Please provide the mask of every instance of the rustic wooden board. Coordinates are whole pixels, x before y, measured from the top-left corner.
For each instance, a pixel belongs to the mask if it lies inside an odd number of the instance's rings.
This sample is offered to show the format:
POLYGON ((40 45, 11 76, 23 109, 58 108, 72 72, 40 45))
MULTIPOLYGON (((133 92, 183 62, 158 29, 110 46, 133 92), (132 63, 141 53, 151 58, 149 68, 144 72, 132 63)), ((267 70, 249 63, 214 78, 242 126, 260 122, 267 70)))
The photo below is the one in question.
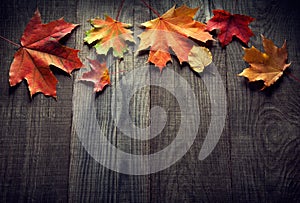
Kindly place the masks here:
MULTIPOLYGON (((9 89, 8 78, 8 73, 10 64, 16 48, 9 44, 1 40, 1 77, 1 88, 0 92, 1 114, 1 153, 0 157, 1 169, 0 194, 2 202, 29 202, 33 201, 40 202, 57 200, 63 202, 68 200, 69 167, 72 112, 72 77, 65 75, 56 70, 56 75, 59 81, 58 88, 58 102, 51 98, 47 98, 42 95, 36 95, 31 102, 25 81, 15 87, 9 89)), ((28 21, 32 16, 34 11, 38 7, 42 15, 43 22, 48 22, 64 16, 69 21, 76 21, 76 2, 70 1, 5 1, 1 7, 1 35, 7 37, 13 41, 18 42, 28 21)), ((71 37, 68 41, 67 46, 75 47, 75 38, 71 37)))
MULTIPOLYGON (((130 100, 129 107, 130 118, 137 127, 146 129, 145 133, 151 135, 155 134, 159 125, 158 120, 164 117, 163 113, 158 116, 150 113, 151 108, 159 106, 164 109, 167 120, 164 129, 153 139, 142 141, 127 137, 118 126, 112 115, 124 108, 122 103, 115 103, 120 98, 126 98, 126 92, 120 93, 116 87, 121 83, 125 87, 138 84, 142 81, 159 81, 159 70, 145 63, 147 59, 146 55, 136 56, 135 52, 127 54, 121 64, 110 56, 106 59, 112 73, 112 84, 102 94, 91 95, 92 87, 77 80, 89 67, 86 58, 104 60, 104 57, 97 56, 94 49, 83 43, 84 32, 91 27, 87 20, 98 16, 103 18, 105 13, 115 18, 120 4, 119 0, 103 1, 89 0, 65 1, 61 0, 11 1, 5 0, 0 7, 0 35, 17 42, 34 11, 38 6, 44 23, 64 16, 65 20, 81 24, 67 40, 66 45, 81 50, 80 57, 87 68, 68 75, 55 71, 58 81, 58 101, 38 94, 31 101, 25 82, 10 89, 8 82, 9 67, 16 48, 4 41, 0 41, 0 163, 0 202, 7 202, 176 202, 300 202, 300 175, 299 168, 300 102, 299 83, 286 74, 272 87, 262 92, 242 78, 236 76, 248 65, 242 60, 243 52, 241 41, 235 40, 225 48, 221 48, 218 42, 213 42, 210 48, 213 54, 213 61, 225 86, 226 96, 219 99, 227 101, 225 126, 219 141, 212 153, 205 160, 199 160, 198 156, 209 129, 211 120, 219 116, 211 111, 212 105, 209 92, 203 79, 204 75, 195 75, 187 65, 180 66, 177 60, 173 56, 173 63, 168 64, 167 84, 169 91, 161 87, 148 85, 138 90, 130 100), (191 89, 195 93, 199 114, 189 114, 200 119, 200 123, 195 140, 188 152, 178 161, 167 169, 148 175, 129 175, 115 172, 98 163, 85 147, 78 127, 81 114, 76 108, 83 107, 87 114, 94 115, 100 127, 109 141, 123 151, 134 154, 148 154, 157 152, 165 148, 175 139, 183 121, 180 104, 170 91, 179 91, 180 87, 183 92, 191 89), (177 79, 177 73, 191 86, 179 87, 177 79), (125 80, 138 68, 147 73, 141 77, 136 71, 129 81, 125 80), (93 109, 86 103, 87 99, 93 100, 93 109)), ((185 4, 191 7, 201 7, 195 19, 205 22, 212 17, 212 9, 224 9, 234 13, 249 15, 257 19, 250 25, 256 35, 248 43, 262 50, 260 34, 272 39, 277 46, 281 46, 285 38, 288 45, 289 60, 292 64, 289 72, 300 79, 299 62, 300 47, 298 37, 300 33, 300 16, 294 1, 272 1, 220 0, 216 1, 164 0, 165 1, 146 1, 161 14, 174 5, 179 6, 185 4)), ((134 37, 138 40, 137 36, 142 30, 138 24, 157 17, 140 0, 131 1, 126 0, 118 20, 133 24, 134 37)), ((97 129, 89 118, 82 121, 81 125, 92 135, 97 129)), ((112 151, 99 149, 109 163, 115 162, 112 151)), ((98 146, 94 142, 97 138, 90 137, 88 146, 98 146)), ((138 162, 130 166, 134 168, 145 167, 138 162)), ((190 125, 191 130, 197 121, 191 118, 190 125)), ((215 93, 222 95, 215 85, 215 93)), ((139 135, 138 131, 132 131, 132 135, 139 135)), ((170 158, 178 152, 172 150, 170 158)), ((213 77, 215 73, 207 71, 213 77)), ((191 104, 187 98, 187 107, 191 104)), ((185 129, 188 135, 190 129, 185 129)))
MULTIPOLYGON (((233 201, 244 201, 253 202, 259 199, 269 202, 274 201, 296 201, 299 191, 288 190, 292 185, 300 183, 296 181, 299 177, 299 162, 297 161, 299 152, 299 146, 297 143, 299 139, 299 103, 295 101, 299 98, 299 90, 294 86, 298 86, 297 82, 286 76, 281 79, 272 87, 263 92, 255 91, 255 87, 249 85, 239 78, 235 77, 236 72, 240 72, 243 68, 247 66, 241 59, 243 51, 237 42, 228 47, 226 63, 228 68, 227 77, 230 119, 229 120, 229 132, 231 139, 231 157, 233 201)), ((262 50, 261 39, 260 34, 272 39, 276 45, 281 47, 285 38, 288 42, 289 60, 294 62, 291 66, 291 73, 300 76, 297 68, 299 61, 295 50, 298 43, 293 36, 297 32, 299 25, 299 16, 296 12, 295 5, 290 2, 285 3, 281 2, 261 2, 239 1, 238 3, 230 2, 224 4, 223 8, 238 13, 245 13, 258 19, 253 24, 253 32, 257 33, 255 37, 251 38, 250 44, 262 50)))

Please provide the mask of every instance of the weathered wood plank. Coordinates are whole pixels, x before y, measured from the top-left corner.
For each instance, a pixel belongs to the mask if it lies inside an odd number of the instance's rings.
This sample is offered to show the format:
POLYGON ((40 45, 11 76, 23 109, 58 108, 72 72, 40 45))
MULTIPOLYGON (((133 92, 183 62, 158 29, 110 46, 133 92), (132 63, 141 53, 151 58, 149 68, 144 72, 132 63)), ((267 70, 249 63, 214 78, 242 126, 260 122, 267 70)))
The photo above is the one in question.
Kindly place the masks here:
MULTIPOLYGON (((108 202, 148 202, 150 184, 147 176, 131 176, 115 172, 104 167, 91 157, 87 152, 82 141, 82 136, 73 125, 72 140, 70 174, 70 187, 69 194, 70 202, 84 202, 88 201, 97 202, 103 201, 108 202)), ((112 85, 106 88, 102 93, 95 97, 92 92, 92 88, 87 89, 87 84, 77 84, 74 90, 76 95, 83 99, 75 104, 78 105, 83 105, 87 102, 85 98, 92 94, 92 99, 95 104, 96 109, 87 109, 90 115, 95 113, 99 126, 90 127, 91 119, 81 121, 93 132, 98 127, 103 130, 101 134, 92 136, 106 136, 111 143, 127 153, 139 154, 148 148, 146 143, 131 139, 124 135, 118 127, 111 114, 122 110, 124 103, 116 103, 117 100, 127 97, 126 92, 118 92, 115 87, 119 84, 121 88, 128 88, 137 81, 147 79, 147 75, 142 76, 142 78, 132 75, 133 80, 127 81, 128 74, 132 74, 130 71, 143 65, 145 58, 135 57, 133 53, 129 53, 124 56, 124 61, 120 62, 111 57, 97 56, 94 48, 89 49, 88 45, 80 44, 83 58, 87 57, 102 60, 107 60, 108 65, 111 73, 112 85)), ((89 30, 91 27, 87 20, 96 17, 104 18, 105 13, 115 19, 121 1, 78 1, 78 21, 85 22, 81 28, 81 33, 77 35, 77 42, 83 42, 84 35, 84 31, 89 30)), ((131 100, 129 106, 130 115, 127 119, 132 119, 135 125, 142 128, 147 127, 149 123, 149 118, 147 115, 149 111, 149 88, 145 87, 137 92, 131 100)), ((119 17, 119 21, 132 24, 136 40, 139 31, 138 24, 149 18, 142 4, 138 1, 125 1, 119 17)), ((100 151, 105 158, 106 162, 113 163, 116 158, 111 151, 102 149, 101 146, 95 146, 96 150, 100 151)), ((80 115, 74 110, 75 119, 80 115)), ((76 75, 80 77, 82 71, 76 75)), ((132 167, 141 167, 134 164, 132 167)))
MULTIPOLYGON (((72 108, 72 77, 67 76, 58 71, 54 72, 59 81, 57 88, 58 100, 47 98, 40 94, 36 95, 30 102, 30 97, 24 81, 16 87, 9 88, 8 79, 9 68, 16 48, 6 42, 1 40, 0 44, 1 48, 0 59, 1 66, 0 115, 1 131, 0 142, 0 202, 33 202, 58 201, 65 202, 68 198, 69 155, 72 108)), ((1 35, 6 37, 18 43, 26 25, 37 7, 38 7, 42 15, 43 22, 48 22, 64 16, 67 21, 75 22, 76 18, 75 12, 76 2, 70 1, 1 1, 0 19, 1 35)), ((71 37, 67 42, 67 46, 75 47, 75 38, 71 37)))
MULTIPOLYGON (((170 68, 174 70, 185 80, 189 83, 194 93, 199 107, 199 115, 200 123, 198 132, 194 143, 185 156, 168 169, 151 175, 151 200, 156 202, 160 201, 173 202, 192 202, 196 201, 205 202, 211 201, 213 202, 222 201, 227 202, 231 199, 229 153, 227 137, 223 135, 213 152, 207 159, 200 161, 198 158, 203 142, 207 135, 210 124, 211 118, 216 115, 211 111, 210 92, 208 92, 206 85, 201 77, 196 75, 187 65, 180 66, 175 57, 173 57, 174 61, 170 68)), ((161 149, 172 142, 177 135, 179 127, 183 121, 181 117, 182 110, 173 96, 162 88, 155 91, 151 92, 151 105, 160 105, 167 111, 168 117, 168 121, 159 138, 152 142, 153 151, 161 149)), ((201 7, 196 15, 196 21, 205 22, 206 18, 207 2, 195 1, 188 1, 180 2, 176 3, 178 7, 184 4, 190 7, 201 7)), ((214 62, 220 71, 219 72, 225 82, 226 72, 222 70, 224 63, 222 59, 225 53, 214 44, 211 50, 214 56, 214 62)), ((162 14, 168 9, 173 6, 175 2, 171 1, 162 1, 158 2, 154 1, 152 6, 162 14)), ((180 91, 178 88, 178 82, 171 79, 167 82, 176 91, 180 91)), ((213 77, 214 73, 208 72, 204 73, 209 74, 213 77)), ((184 92, 190 87, 180 90, 184 92)), ((190 127, 195 124, 191 121, 190 127)), ((192 98, 186 98, 188 101, 192 98)), ((226 100, 226 97, 221 99, 226 100)))
MULTIPOLYGON (((265 202, 282 201, 299 201, 299 155, 299 122, 299 104, 299 92, 296 87, 300 85, 285 75, 274 86, 269 88, 262 92, 250 85, 242 78, 235 77, 240 71, 248 65, 241 59, 244 54, 240 42, 235 41, 226 48, 227 79, 229 104, 229 126, 231 137, 232 171, 233 201, 237 202, 242 201, 250 202, 261 201, 265 202)), ((257 20, 250 24, 256 36, 250 39, 249 46, 254 46, 264 52, 261 42, 260 34, 272 39, 277 46, 282 46, 284 39, 288 39, 288 44, 289 60, 295 64, 291 66, 291 72, 299 76, 299 72, 296 67, 300 65, 297 56, 297 51, 294 51, 298 45, 297 39, 295 34, 299 32, 299 17, 297 17, 296 10, 291 2, 282 3, 279 1, 238 1, 234 2, 224 1, 223 8, 228 10, 233 13, 241 13, 252 16, 257 20)))

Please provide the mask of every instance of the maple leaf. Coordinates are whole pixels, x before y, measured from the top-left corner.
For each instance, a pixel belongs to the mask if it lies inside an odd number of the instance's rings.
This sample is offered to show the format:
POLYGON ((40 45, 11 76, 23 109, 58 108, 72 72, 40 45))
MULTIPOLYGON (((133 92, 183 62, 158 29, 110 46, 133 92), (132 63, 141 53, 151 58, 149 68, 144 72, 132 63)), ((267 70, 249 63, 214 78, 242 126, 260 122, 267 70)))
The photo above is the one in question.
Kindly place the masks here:
POLYGON ((198 73, 203 72, 205 66, 208 66, 212 61, 212 56, 211 52, 207 48, 199 46, 193 46, 193 47, 189 53, 188 58, 188 62, 190 66, 194 71, 198 73))
POLYGON ((110 78, 108 68, 106 67, 106 63, 102 63, 102 65, 98 60, 94 60, 88 59, 91 67, 91 71, 84 73, 80 79, 78 80, 84 81, 88 81, 94 83, 94 92, 97 92, 102 91, 105 86, 110 84, 110 78))
POLYGON ((213 10, 214 16, 214 17, 210 19, 207 23, 207 31, 211 31, 215 29, 219 29, 219 31, 218 38, 222 46, 223 47, 227 45, 232 41, 232 37, 235 36, 240 39, 243 43, 248 44, 250 37, 254 35, 250 28, 247 26, 255 19, 249 16, 237 14, 231 14, 230 12, 223 10, 213 10))
POLYGON ((181 63, 184 61, 188 61, 188 55, 194 44, 195 44, 190 38, 203 42, 205 42, 209 40, 213 40, 212 36, 206 31, 206 25, 193 19, 195 15, 199 8, 190 8, 184 5, 176 9, 175 6, 170 9, 166 13, 159 17, 141 24, 146 30, 138 36, 141 40, 138 51, 147 50, 150 46, 150 51, 148 61, 154 64, 162 71, 168 61, 171 61, 171 57, 170 53, 174 52, 181 63))
POLYGON ((263 45, 265 53, 260 52, 259 50, 252 46, 253 47, 245 49, 245 54, 243 59, 250 64, 250 67, 243 70, 238 76, 243 76, 248 78, 250 82, 262 80, 264 81, 264 86, 262 89, 268 87, 274 83, 283 75, 283 71, 290 66, 291 63, 287 64, 286 62, 288 57, 286 46, 286 40, 281 48, 276 47, 272 41, 268 39, 261 35, 263 41, 263 45))
POLYGON ((13 86, 26 79, 31 96, 38 92, 40 92, 46 95, 56 98, 56 88, 57 80, 51 71, 49 65, 53 65, 70 74, 75 69, 79 69, 83 65, 77 55, 79 51, 62 45, 58 41, 71 31, 78 25, 69 23, 64 21, 63 18, 53 21, 47 24, 42 24, 41 20, 41 16, 38 10, 36 10, 33 16, 27 25, 21 38, 21 46, 15 54, 14 59, 10 67, 9 78, 10 85, 13 86))
POLYGON ((107 15, 105 20, 103 20, 98 18, 90 20, 91 25, 92 23, 93 28, 86 32, 86 36, 83 40, 89 44, 96 42, 95 46, 97 54, 102 54, 106 55, 108 51, 112 48, 113 50, 113 55, 116 57, 122 58, 124 53, 128 50, 128 46, 125 41, 135 42, 132 35, 132 31, 128 29, 133 26, 130 24, 126 24, 115 20, 108 16, 107 15))

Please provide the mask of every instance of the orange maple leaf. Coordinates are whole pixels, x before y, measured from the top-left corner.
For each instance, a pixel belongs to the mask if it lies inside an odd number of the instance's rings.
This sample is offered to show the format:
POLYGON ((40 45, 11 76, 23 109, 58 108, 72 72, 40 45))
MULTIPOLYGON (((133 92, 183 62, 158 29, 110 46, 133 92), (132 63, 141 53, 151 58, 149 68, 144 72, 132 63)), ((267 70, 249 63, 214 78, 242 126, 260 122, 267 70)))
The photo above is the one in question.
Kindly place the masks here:
POLYGON ((250 64, 250 67, 243 70, 244 71, 238 75, 243 76, 248 78, 250 82, 262 80, 264 81, 264 86, 262 90, 272 85, 283 75, 283 71, 290 66, 291 63, 287 64, 286 62, 288 57, 288 53, 286 47, 286 40, 281 48, 276 47, 272 41, 268 39, 261 35, 263 41, 263 45, 265 53, 260 52, 259 50, 252 46, 251 48, 245 48, 245 54, 243 59, 250 64))
POLYGON ((184 5, 176 9, 175 6, 170 9, 166 13, 159 17, 141 24, 146 30, 138 36, 141 40, 138 51, 147 50, 150 46, 150 51, 148 61, 154 64, 162 71, 168 61, 171 61, 171 57, 170 53, 174 52, 181 63, 184 61, 188 61, 188 56, 190 51, 195 43, 189 38, 191 38, 203 42, 205 42, 209 40, 213 40, 212 36, 206 31, 206 25, 193 19, 195 15, 199 8, 190 8, 184 5))
POLYGON ((87 31, 85 39, 83 40, 89 44, 96 42, 95 46, 97 54, 102 54, 106 55, 108 51, 112 48, 113 50, 113 55, 116 57, 122 58, 124 53, 128 50, 128 46, 125 41, 135 42, 132 35, 132 31, 128 29, 133 26, 130 24, 126 24, 115 20, 108 16, 107 15, 105 20, 99 19, 100 18, 91 19, 90 22, 92 24, 93 28, 87 31))
POLYGON ((85 81, 86 81, 94 83, 94 92, 97 92, 102 91, 105 86, 111 84, 110 82, 110 78, 108 69, 105 62, 101 64, 98 60, 94 60, 88 59, 91 67, 91 71, 84 73, 80 79, 78 80, 85 81))
POLYGON ((49 65, 53 65, 70 74, 75 69, 82 67, 83 65, 77 55, 79 51, 62 45, 58 41, 71 31, 78 25, 65 22, 62 18, 51 22, 47 24, 42 24, 39 11, 37 10, 27 25, 21 39, 21 46, 15 54, 14 59, 10 67, 9 78, 10 85, 13 86, 26 79, 31 96, 38 92, 40 92, 46 95, 56 98, 56 88, 57 80, 51 71, 49 65))

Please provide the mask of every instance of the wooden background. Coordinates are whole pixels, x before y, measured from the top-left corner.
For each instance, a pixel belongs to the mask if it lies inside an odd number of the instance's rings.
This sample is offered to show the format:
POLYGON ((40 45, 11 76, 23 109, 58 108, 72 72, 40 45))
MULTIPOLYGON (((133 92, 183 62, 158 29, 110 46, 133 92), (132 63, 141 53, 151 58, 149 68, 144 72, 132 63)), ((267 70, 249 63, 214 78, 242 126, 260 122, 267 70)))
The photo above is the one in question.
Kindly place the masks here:
MULTIPOLYGON (((223 50, 217 42, 210 47, 216 65, 225 85, 227 97, 227 111, 226 124, 219 143, 209 157, 200 162, 197 158, 208 129, 211 117, 209 95, 201 78, 197 76, 186 66, 180 67, 177 61, 168 65, 189 82, 198 100, 201 123, 196 139, 189 151, 182 159, 167 169, 150 175, 134 176, 122 174, 109 170, 98 163, 90 156, 82 145, 72 123, 72 104, 74 92, 82 91, 83 98, 90 93, 80 89, 75 80, 83 73, 79 70, 69 76, 53 68, 59 81, 57 87, 58 101, 38 94, 31 100, 25 82, 13 87, 9 87, 8 78, 9 68, 17 48, 0 39, 0 202, 182 202, 300 202, 300 83, 286 74, 273 86, 262 92, 254 85, 249 85, 245 79, 235 76, 248 65, 242 60, 243 53, 242 44, 236 39, 223 50)), ((300 79, 300 46, 299 42, 300 30, 300 17, 295 1, 235 0, 212 1, 206 0, 170 0, 156 1, 152 0, 148 2, 162 14, 176 3, 179 6, 183 4, 192 7, 201 7, 195 19, 204 22, 211 18, 213 9, 224 9, 234 13, 246 14, 257 19, 250 25, 256 36, 252 37, 249 43, 262 50, 260 34, 272 39, 277 46, 281 46, 284 40, 287 40, 291 74, 300 79)), ((84 33, 89 27, 88 19, 107 14, 115 18, 120 2, 116 0, 38 0, 34 1, 2 0, 0 8, 0 35, 18 42, 28 21, 38 6, 44 23, 63 17, 67 21, 81 24, 68 39, 66 45, 81 50, 80 57, 88 68, 85 57, 96 58, 95 50, 83 44, 84 33)), ((152 106, 158 105, 165 109, 168 117, 167 123, 160 135, 150 141, 140 142, 124 137, 111 120, 110 111, 113 87, 127 72, 112 75, 112 85, 95 98, 98 122, 106 129, 108 138, 122 150, 133 153, 152 153, 163 148, 174 139, 181 121, 178 103, 172 94, 162 88, 151 86, 138 90, 131 100, 130 107, 131 118, 138 127, 146 127, 150 124, 149 112, 152 106)), ((139 23, 152 19, 156 16, 138 0, 131 1, 126 0, 119 19, 124 22, 133 24, 136 38, 139 23)), ((135 57, 130 54, 125 56, 124 61, 120 64, 110 59, 111 71, 131 70, 145 64, 146 56, 135 57)))

